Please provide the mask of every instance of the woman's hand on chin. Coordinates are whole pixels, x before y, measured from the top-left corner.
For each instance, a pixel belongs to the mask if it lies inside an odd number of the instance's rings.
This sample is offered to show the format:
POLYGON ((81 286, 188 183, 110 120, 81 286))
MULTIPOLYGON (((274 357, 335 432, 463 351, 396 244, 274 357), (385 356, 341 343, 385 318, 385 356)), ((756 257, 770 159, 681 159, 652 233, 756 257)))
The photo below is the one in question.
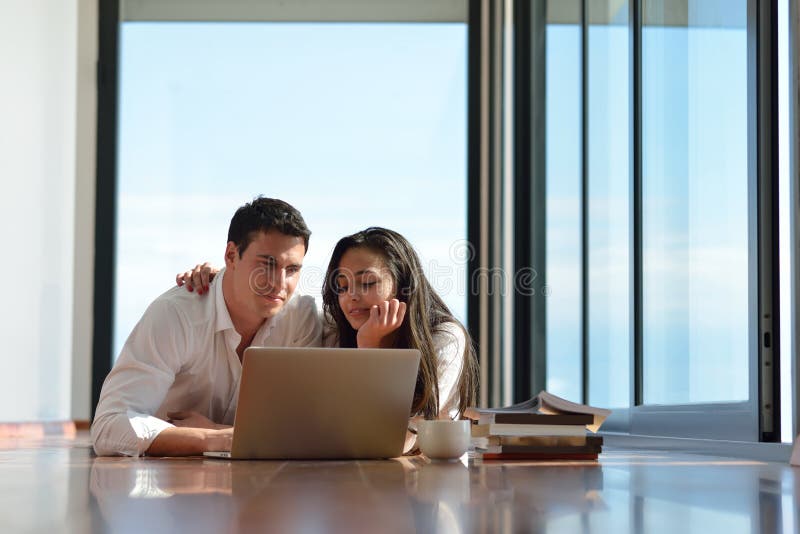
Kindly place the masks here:
POLYGON ((357 335, 357 346, 360 348, 389 348, 392 344, 392 335, 401 325, 404 319, 406 310, 406 302, 401 302, 397 299, 393 299, 371 307, 369 318, 359 329, 357 335))

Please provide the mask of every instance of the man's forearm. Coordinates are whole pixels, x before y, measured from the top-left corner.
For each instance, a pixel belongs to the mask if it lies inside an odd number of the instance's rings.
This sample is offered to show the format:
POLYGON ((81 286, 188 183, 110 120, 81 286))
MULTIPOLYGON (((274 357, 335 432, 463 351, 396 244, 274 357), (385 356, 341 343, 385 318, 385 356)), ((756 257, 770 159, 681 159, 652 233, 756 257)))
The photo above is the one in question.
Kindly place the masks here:
POLYGON ((159 433, 145 453, 150 456, 183 456, 200 455, 204 452, 211 451, 229 451, 231 447, 233 431, 231 428, 217 430, 196 428, 183 428, 175 427, 166 429, 159 433))

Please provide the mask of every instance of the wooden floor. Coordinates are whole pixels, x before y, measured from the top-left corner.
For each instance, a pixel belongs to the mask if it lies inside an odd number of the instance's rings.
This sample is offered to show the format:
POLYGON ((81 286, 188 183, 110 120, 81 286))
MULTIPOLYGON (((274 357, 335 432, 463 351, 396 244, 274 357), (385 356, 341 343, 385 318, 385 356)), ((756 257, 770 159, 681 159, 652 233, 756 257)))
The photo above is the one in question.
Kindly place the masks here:
POLYGON ((165 459, 95 458, 91 452, 85 431, 73 437, 46 437, 24 440, 0 437, 0 532, 303 532, 569 532, 658 532, 681 533, 797 532, 800 491, 800 469, 781 464, 700 456, 608 450, 595 462, 482 463, 474 460, 431 462, 421 457, 387 461, 337 462, 250 462, 201 459, 165 459))

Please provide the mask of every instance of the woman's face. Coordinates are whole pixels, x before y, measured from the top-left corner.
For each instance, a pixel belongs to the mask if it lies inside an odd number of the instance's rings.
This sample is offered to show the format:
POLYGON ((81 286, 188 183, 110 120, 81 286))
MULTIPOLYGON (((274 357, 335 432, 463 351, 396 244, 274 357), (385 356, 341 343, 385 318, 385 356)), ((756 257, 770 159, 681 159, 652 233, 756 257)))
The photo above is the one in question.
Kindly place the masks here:
POLYGON ((368 320, 372 306, 394 298, 396 293, 395 283, 382 255, 367 248, 359 247, 348 249, 342 257, 338 266, 339 273, 335 282, 338 289, 338 302, 345 316, 352 327, 357 330, 368 320))

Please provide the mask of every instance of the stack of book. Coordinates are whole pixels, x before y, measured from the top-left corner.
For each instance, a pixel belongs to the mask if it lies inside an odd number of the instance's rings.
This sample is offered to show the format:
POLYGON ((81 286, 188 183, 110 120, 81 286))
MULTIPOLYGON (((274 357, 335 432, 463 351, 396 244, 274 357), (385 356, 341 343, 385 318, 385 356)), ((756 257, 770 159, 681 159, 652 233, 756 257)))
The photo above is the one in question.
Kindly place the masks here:
POLYGON ((596 460, 602 449, 602 437, 595 434, 611 411, 606 409, 573 403, 542 390, 537 396, 522 403, 502 408, 468 408, 464 414, 474 422, 472 429, 472 444, 475 452, 485 460, 596 460))

